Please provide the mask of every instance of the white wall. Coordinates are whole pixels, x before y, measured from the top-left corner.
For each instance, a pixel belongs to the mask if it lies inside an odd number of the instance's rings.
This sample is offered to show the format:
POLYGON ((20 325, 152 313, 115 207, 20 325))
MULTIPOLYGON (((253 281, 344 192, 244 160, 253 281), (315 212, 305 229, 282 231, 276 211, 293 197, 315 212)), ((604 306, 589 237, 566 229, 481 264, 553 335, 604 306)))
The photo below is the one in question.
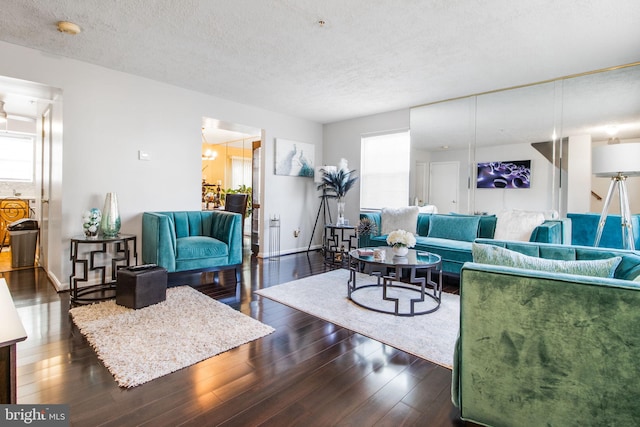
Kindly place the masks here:
MULTIPOLYGON (((336 165, 342 157, 347 159, 350 169, 360 170, 361 150, 361 139, 362 135, 379 133, 396 130, 400 131, 409 129, 409 109, 398 110, 324 125, 324 150, 323 154, 325 165, 336 165)), ((360 189, 359 181, 346 196, 345 217, 350 220, 350 224, 357 224, 359 219, 360 189)), ((336 217, 336 207, 334 202, 330 201, 333 219, 336 217)), ((319 200, 314 203, 316 212, 319 204, 319 200)))
MULTIPOLYGON (((317 123, 229 101, 124 73, 6 43, 0 41, 0 75, 37 82, 63 90, 63 135, 62 158, 55 159, 54 169, 61 170, 62 184, 58 194, 52 194, 52 204, 60 203, 59 217, 51 220, 60 226, 60 234, 52 244, 61 264, 51 262, 52 274, 63 284, 67 284, 70 271, 69 254, 69 238, 81 233, 80 214, 89 207, 103 207, 106 192, 117 192, 122 220, 122 232, 141 236, 141 216, 143 211, 164 210, 199 210, 201 206, 201 138, 200 131, 202 117, 209 117, 264 129, 263 152, 263 183, 262 224, 274 213, 280 214, 283 226, 280 250, 287 252, 307 246, 302 240, 309 237, 315 214, 317 196, 313 180, 308 178, 276 177, 273 173, 274 138, 286 138, 316 145, 316 162, 322 162, 322 126, 317 123), (150 153, 151 161, 138 161, 138 149, 150 153), (288 228, 301 227, 301 237, 294 239, 288 228)), ((268 249, 268 225, 262 240, 262 250, 268 249)))
POLYGON ((591 185, 592 143, 590 135, 577 135, 568 138, 568 150, 566 187, 567 201, 566 205, 567 212, 588 212, 590 208, 591 197, 591 185))

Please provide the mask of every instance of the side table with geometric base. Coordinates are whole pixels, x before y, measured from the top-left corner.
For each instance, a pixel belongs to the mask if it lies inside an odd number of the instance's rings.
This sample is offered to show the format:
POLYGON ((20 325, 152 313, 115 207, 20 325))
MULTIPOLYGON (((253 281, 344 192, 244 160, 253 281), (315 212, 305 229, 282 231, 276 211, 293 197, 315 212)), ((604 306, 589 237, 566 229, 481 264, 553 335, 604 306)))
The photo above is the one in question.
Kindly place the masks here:
POLYGON ((325 227, 325 241, 323 245, 325 265, 339 268, 348 266, 348 253, 353 249, 357 247, 357 243, 356 226, 327 224, 325 227))
POLYGON ((137 241, 135 235, 127 234, 121 234, 115 237, 98 236, 97 238, 89 238, 82 236, 70 238, 70 258, 72 266, 72 270, 69 281, 70 285, 70 295, 72 304, 85 304, 115 298, 117 273, 118 269, 137 264, 137 241), (78 286, 83 282, 89 282, 91 278, 96 283, 85 286, 78 286), (91 244, 89 252, 81 252, 81 248, 91 244), (95 277, 89 278, 90 272, 95 277))
POLYGON ((348 298, 357 305, 378 312, 407 317, 435 312, 440 307, 442 290, 442 264, 441 257, 436 254, 410 249, 407 255, 402 257, 393 256, 392 247, 378 247, 374 249, 385 251, 383 259, 375 259, 373 253, 374 248, 355 249, 349 252, 349 260, 350 278, 347 284, 348 288, 348 298), (358 275, 365 271, 376 279, 375 283, 358 283, 358 275))

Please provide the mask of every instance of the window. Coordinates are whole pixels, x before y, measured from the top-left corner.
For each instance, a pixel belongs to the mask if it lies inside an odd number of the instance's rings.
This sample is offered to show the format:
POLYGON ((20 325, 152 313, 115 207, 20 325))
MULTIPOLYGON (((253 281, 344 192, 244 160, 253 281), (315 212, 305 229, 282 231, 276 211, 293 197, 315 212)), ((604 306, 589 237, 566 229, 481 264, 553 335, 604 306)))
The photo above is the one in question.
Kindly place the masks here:
POLYGON ((0 181, 13 181, 32 182, 34 178, 34 138, 18 136, 0 135, 0 181))
POLYGON ((383 207, 396 207, 407 206, 409 201, 410 140, 408 131, 362 137, 361 142, 361 193, 360 208, 365 209, 379 209, 383 207))

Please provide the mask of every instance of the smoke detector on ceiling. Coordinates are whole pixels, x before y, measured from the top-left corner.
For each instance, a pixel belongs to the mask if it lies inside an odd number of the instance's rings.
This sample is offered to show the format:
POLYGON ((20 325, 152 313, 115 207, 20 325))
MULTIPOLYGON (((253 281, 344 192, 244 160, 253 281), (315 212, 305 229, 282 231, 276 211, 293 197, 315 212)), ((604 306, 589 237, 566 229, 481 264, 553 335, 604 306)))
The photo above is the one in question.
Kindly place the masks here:
POLYGON ((79 34, 81 32, 81 28, 76 24, 71 22, 65 21, 59 21, 57 24, 58 31, 59 31, 66 34, 75 35, 79 34))

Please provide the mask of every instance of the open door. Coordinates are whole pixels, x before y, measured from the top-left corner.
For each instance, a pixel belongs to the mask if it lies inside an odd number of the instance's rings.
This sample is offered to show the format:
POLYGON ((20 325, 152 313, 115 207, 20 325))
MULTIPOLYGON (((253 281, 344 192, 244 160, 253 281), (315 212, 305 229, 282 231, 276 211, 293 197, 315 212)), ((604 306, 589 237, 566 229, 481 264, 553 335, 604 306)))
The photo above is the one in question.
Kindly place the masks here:
POLYGON ((48 269, 49 215, 50 186, 51 184, 51 162, 52 130, 51 104, 42 113, 40 120, 41 128, 39 135, 41 139, 40 143, 41 147, 40 204, 39 210, 40 214, 39 216, 40 238, 38 264, 46 270, 48 269))
POLYGON ((252 141, 252 198, 251 233, 251 250, 254 255, 258 255, 260 247, 260 206, 261 170, 261 140, 252 141))

